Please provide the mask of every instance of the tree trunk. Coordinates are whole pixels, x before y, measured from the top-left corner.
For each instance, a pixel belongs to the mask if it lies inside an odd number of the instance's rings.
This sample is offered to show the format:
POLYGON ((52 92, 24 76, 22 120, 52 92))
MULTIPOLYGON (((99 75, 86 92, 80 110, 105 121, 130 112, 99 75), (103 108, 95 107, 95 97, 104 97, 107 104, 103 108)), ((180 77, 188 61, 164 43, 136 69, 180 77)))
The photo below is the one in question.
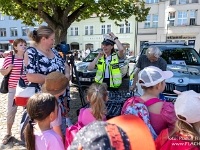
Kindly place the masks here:
POLYGON ((67 30, 68 28, 66 26, 62 29, 58 28, 58 27, 55 29, 53 29, 55 33, 55 45, 59 44, 60 42, 65 41, 67 44, 67 30))

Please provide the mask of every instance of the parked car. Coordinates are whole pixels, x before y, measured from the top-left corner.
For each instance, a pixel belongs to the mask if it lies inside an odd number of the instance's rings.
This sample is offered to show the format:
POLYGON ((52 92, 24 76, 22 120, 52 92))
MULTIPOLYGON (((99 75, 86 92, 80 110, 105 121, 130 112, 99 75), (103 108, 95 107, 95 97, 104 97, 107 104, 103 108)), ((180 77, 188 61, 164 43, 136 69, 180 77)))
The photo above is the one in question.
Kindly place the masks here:
MULTIPOLYGON (((175 43, 171 42, 173 43, 145 43, 145 45, 142 50, 140 54, 141 55, 145 54, 146 51, 149 46, 154 45, 158 47, 162 52, 162 53, 161 57, 165 59, 167 62, 167 70, 168 70, 172 71, 174 75, 173 76, 172 78, 166 80, 166 85, 165 89, 163 93, 165 97, 171 101, 175 100, 177 96, 173 91, 174 90, 185 91, 189 90, 193 90, 199 93, 200 93, 200 56, 195 49, 192 48, 183 43, 175 43)), ((134 72, 136 71, 136 66, 130 76, 134 76, 134 72)), ((135 92, 139 95, 139 90, 135 92)))
MULTIPOLYGON (((87 69, 89 64, 96 58, 99 52, 98 51, 96 52, 95 51, 91 52, 85 59, 84 58, 82 62, 76 64, 77 75, 82 86, 88 86, 92 83, 94 82, 94 78, 96 74, 97 68, 93 69, 95 70, 90 71, 87 69)), ((125 58, 126 59, 121 59, 119 60, 119 64, 122 75, 122 77, 128 77, 129 75, 129 60, 125 58)), ((73 84, 77 85, 78 83, 78 81, 76 79, 75 74, 73 74, 72 81, 73 84)))

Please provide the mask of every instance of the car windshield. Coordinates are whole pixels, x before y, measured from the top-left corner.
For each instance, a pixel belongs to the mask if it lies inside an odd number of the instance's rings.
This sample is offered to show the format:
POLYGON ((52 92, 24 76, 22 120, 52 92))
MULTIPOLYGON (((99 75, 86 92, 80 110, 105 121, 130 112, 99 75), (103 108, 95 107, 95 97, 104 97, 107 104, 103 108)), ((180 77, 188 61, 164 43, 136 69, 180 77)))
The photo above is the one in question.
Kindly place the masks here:
POLYGON ((91 53, 82 61, 85 62, 91 62, 97 57, 98 53, 91 53))
MULTIPOLYGON (((165 59, 167 62, 167 64, 173 64, 190 65, 200 65, 200 57, 196 51, 192 48, 181 48, 175 47, 177 48, 167 47, 158 47, 161 49, 162 53, 161 57, 165 59)), ((147 49, 146 47, 145 50, 144 48, 142 54, 145 54, 147 49)))

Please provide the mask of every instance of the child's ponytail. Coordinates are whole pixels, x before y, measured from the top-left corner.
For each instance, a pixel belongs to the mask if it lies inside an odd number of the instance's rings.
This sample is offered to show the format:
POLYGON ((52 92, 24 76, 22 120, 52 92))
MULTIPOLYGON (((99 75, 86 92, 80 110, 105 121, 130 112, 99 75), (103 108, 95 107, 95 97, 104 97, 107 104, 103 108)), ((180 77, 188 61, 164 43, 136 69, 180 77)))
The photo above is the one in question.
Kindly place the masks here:
POLYGON ((33 120, 29 120, 29 122, 26 126, 25 130, 25 134, 26 146, 27 150, 35 150, 35 139, 33 127, 33 120))
POLYGON ((96 120, 103 120, 106 113, 106 108, 105 103, 107 99, 107 85, 103 83, 104 84, 94 83, 89 87, 88 92, 88 99, 90 103, 91 112, 93 116, 94 116, 96 120))

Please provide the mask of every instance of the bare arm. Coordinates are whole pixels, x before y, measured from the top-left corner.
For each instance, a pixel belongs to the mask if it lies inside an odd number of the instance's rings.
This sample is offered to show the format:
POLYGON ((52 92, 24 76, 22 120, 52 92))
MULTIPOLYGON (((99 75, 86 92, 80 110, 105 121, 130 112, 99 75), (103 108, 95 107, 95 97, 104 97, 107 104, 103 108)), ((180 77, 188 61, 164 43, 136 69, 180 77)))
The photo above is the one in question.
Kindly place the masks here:
MULTIPOLYGON (((37 73, 29 73, 27 74, 26 75, 26 76, 29 82, 37 83, 42 84, 46 81, 45 80, 46 75, 41 74, 37 73)), ((29 53, 25 52, 24 57, 24 61, 26 66, 27 66, 29 61, 28 54, 29 53)))
POLYGON ((97 57, 89 64, 88 69, 89 70, 93 70, 94 69, 96 64, 99 59, 99 58, 103 56, 103 52, 102 52, 100 53, 99 53, 97 57))
POLYGON ((3 76, 8 75, 14 66, 13 64, 10 64, 7 69, 4 68, 0 69, 0 72, 3 76))
POLYGON ((119 51, 118 51, 118 56, 119 56, 119 58, 123 58, 124 54, 123 52, 124 52, 124 49, 120 41, 118 39, 118 38, 116 38, 116 36, 111 32, 109 35, 114 39, 115 39, 115 42, 117 46, 119 51), (115 38, 116 38, 116 39, 115 38))
POLYGON ((70 69, 69 65, 65 62, 65 75, 68 80, 70 80, 70 69))
POLYGON ((130 90, 135 90, 137 81, 138 81, 138 74, 140 70, 140 68, 137 68, 137 70, 134 75, 134 80, 132 86, 131 85, 130 90))

